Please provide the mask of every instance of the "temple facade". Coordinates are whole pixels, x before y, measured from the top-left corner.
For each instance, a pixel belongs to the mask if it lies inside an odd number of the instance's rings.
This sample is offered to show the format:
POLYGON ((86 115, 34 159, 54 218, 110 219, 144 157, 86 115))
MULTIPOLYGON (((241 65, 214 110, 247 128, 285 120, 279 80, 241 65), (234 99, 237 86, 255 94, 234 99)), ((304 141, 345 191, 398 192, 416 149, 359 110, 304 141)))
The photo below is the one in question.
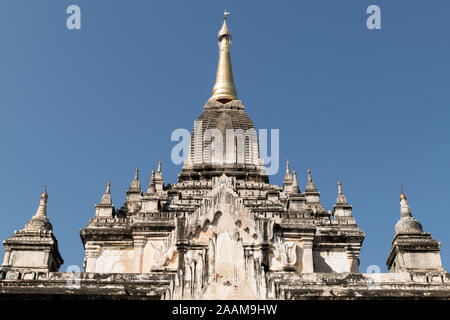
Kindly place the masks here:
POLYGON ((219 57, 216 81, 211 94, 193 128, 188 152, 176 183, 165 184, 161 161, 152 173, 148 187, 141 187, 138 168, 126 193, 126 202, 120 207, 115 207, 111 198, 109 181, 92 218, 80 232, 85 254, 82 273, 58 272, 63 262, 47 214, 47 191, 42 196, 38 211, 23 229, 4 241, 5 253, 0 272, 0 296, 9 297, 24 295, 36 297, 40 294, 56 296, 115 298, 139 297, 145 299, 293 299, 316 298, 344 299, 406 297, 414 298, 421 297, 450 298, 450 277, 441 265, 440 243, 424 232, 421 224, 413 218, 403 190, 400 199, 401 213, 387 261, 389 273, 363 274, 359 272, 359 255, 365 235, 358 226, 350 204, 346 200, 341 183, 337 181, 337 198, 333 208, 325 209, 310 171, 306 170, 307 181, 299 184, 297 174, 287 162, 283 186, 271 185, 260 155, 259 144, 254 125, 238 97, 234 83, 230 55, 231 35, 225 18, 218 35, 219 57))

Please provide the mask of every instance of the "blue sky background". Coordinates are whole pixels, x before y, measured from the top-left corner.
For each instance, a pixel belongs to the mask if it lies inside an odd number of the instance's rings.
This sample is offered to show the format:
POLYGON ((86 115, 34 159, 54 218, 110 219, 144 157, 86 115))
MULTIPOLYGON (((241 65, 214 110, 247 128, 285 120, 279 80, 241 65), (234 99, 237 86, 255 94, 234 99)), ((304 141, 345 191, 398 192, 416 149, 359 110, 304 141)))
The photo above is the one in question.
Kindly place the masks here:
MULTIPOLYGON (((280 162, 288 158, 298 171, 301 189, 306 183, 305 170, 310 168, 326 209, 331 209, 336 199, 336 182, 340 180, 355 217, 366 236, 360 256, 362 273, 369 265, 377 264, 384 270, 399 213, 400 184, 404 184, 413 214, 436 239, 442 242, 442 258, 445 269, 450 269, 449 199, 450 39, 450 1, 309 0, 305 1, 162 1, 1 0, 0 5, 0 213, 0 238, 5 239, 23 227, 36 211, 43 184, 48 181, 49 202, 48 211, 65 263, 61 270, 72 264, 81 266, 84 255, 79 232, 94 215, 94 204, 99 202, 108 179, 112 179, 112 199, 117 208, 121 206, 136 166, 141 167, 141 183, 146 189, 152 169, 161 158, 165 182, 175 182, 181 167, 170 163, 171 133, 176 128, 191 129, 210 93, 214 83, 218 54, 216 38, 224 8, 231 10, 229 26, 233 34, 232 60, 238 93, 257 128, 280 128, 280 162), (66 7, 77 3, 82 9, 82 30, 72 31, 66 29, 66 7), (366 29, 366 7, 377 3, 382 9, 382 30, 373 31, 366 29)), ((270 182, 281 184, 284 168, 270 182)))

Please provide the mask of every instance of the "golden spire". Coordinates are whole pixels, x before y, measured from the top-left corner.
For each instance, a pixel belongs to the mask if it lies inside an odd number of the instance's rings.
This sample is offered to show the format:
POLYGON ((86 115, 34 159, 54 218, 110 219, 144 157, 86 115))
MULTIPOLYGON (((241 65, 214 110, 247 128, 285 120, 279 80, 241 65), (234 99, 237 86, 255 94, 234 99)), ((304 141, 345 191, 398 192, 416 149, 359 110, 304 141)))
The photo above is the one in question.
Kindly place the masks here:
POLYGON ((230 12, 225 10, 224 15, 224 21, 222 27, 218 33, 219 59, 216 78, 216 82, 213 88, 210 100, 213 100, 221 102, 226 102, 237 99, 237 94, 236 89, 233 78, 231 61, 230 54, 231 39, 232 39, 231 33, 228 29, 226 21, 226 17, 230 12))

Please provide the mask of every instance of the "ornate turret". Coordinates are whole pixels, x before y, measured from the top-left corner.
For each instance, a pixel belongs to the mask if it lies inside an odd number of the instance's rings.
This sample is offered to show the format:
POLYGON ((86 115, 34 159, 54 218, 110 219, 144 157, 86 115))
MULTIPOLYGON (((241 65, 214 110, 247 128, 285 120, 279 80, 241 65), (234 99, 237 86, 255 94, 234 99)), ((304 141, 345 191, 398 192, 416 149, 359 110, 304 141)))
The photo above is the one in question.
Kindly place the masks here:
POLYGON ((156 192, 160 192, 164 190, 164 183, 161 166, 161 161, 159 160, 158 162, 157 171, 155 175, 155 186, 156 192))
POLYGON ((47 191, 45 186, 43 194, 41 196, 40 203, 38 208, 35 214, 30 221, 27 222, 24 230, 34 230, 39 231, 39 230, 43 231, 45 230, 49 231, 52 230, 52 226, 48 219, 47 218, 47 206, 48 196, 47 191))
POLYGON ((300 194, 300 190, 298 185, 297 174, 295 169, 293 172, 293 181, 292 186, 290 192, 290 193, 295 194, 300 194))
POLYGON ((339 219, 340 218, 346 217, 346 223, 356 224, 356 221, 353 219, 352 214, 352 207, 349 203, 348 205, 345 195, 343 193, 342 189, 342 185, 340 181, 338 183, 338 193, 337 197, 336 202, 333 208, 333 215, 334 217, 339 219))
POLYGON ((139 178, 139 169, 137 168, 136 167, 135 174, 134 178, 130 184, 130 186, 127 192, 134 192, 138 193, 142 192, 140 183, 139 178))
POLYGON ((156 193, 155 180, 155 171, 156 170, 152 169, 151 177, 148 189, 147 190, 147 194, 152 194, 156 193))
POLYGON ((308 168, 307 172, 307 176, 308 176, 304 194, 308 202, 313 202, 311 203, 320 202, 320 193, 317 189, 314 182, 313 181, 311 176, 311 172, 308 168))
POLYGON ((58 244, 53 232, 53 228, 47 217, 47 206, 48 196, 46 186, 43 193, 42 193, 39 206, 34 216, 26 224, 23 230, 14 233, 14 235, 3 242, 5 249, 5 254, 2 269, 9 270, 7 278, 12 280, 19 278, 31 280, 35 279, 38 272, 58 271, 63 262, 58 249, 58 244))
POLYGON ((431 234, 423 232, 423 228, 420 222, 415 219, 412 215, 408 204, 407 199, 402 187, 400 198, 400 218, 395 227, 395 235, 392 244, 389 256, 386 262, 389 272, 407 272, 411 271, 442 272, 444 271, 441 260, 440 253, 440 243, 431 237, 431 234))
POLYGON ((293 177, 290 171, 289 161, 287 161, 286 164, 286 171, 283 184, 283 191, 285 192, 289 192, 291 187, 293 183, 293 177))
POLYGON ((136 212, 140 209, 141 205, 142 195, 142 191, 139 179, 139 170, 137 167, 136 169, 134 178, 131 183, 130 186, 126 192, 126 203, 125 205, 128 211, 128 214, 132 214, 136 212))
POLYGON ((104 194, 101 199, 101 202, 95 206, 96 210, 96 217, 100 217, 111 218, 113 217, 115 213, 114 206, 111 199, 110 190, 111 185, 110 181, 108 181, 105 193, 104 194))

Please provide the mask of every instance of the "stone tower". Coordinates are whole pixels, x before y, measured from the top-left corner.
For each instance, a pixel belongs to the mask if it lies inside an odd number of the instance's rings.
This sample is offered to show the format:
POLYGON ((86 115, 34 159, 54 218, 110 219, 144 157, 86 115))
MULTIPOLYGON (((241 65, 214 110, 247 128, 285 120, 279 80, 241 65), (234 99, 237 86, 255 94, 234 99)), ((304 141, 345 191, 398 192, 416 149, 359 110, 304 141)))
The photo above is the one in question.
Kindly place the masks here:
POLYGON ((412 215, 407 200, 406 196, 402 190, 400 198, 401 212, 401 217, 395 227, 395 234, 386 264, 390 272, 408 272, 412 271, 425 272, 445 272, 441 262, 440 251, 440 243, 431 237, 431 233, 425 233, 420 222, 418 222, 412 215))
POLYGON ((25 279, 34 279, 40 272, 58 271, 63 262, 58 249, 58 243, 53 233, 53 228, 47 217, 47 207, 48 195, 46 189, 41 196, 40 203, 36 213, 26 224, 23 230, 14 233, 14 235, 3 242, 5 249, 5 254, 2 269, 8 273, 9 278, 17 278, 22 277, 25 279))

